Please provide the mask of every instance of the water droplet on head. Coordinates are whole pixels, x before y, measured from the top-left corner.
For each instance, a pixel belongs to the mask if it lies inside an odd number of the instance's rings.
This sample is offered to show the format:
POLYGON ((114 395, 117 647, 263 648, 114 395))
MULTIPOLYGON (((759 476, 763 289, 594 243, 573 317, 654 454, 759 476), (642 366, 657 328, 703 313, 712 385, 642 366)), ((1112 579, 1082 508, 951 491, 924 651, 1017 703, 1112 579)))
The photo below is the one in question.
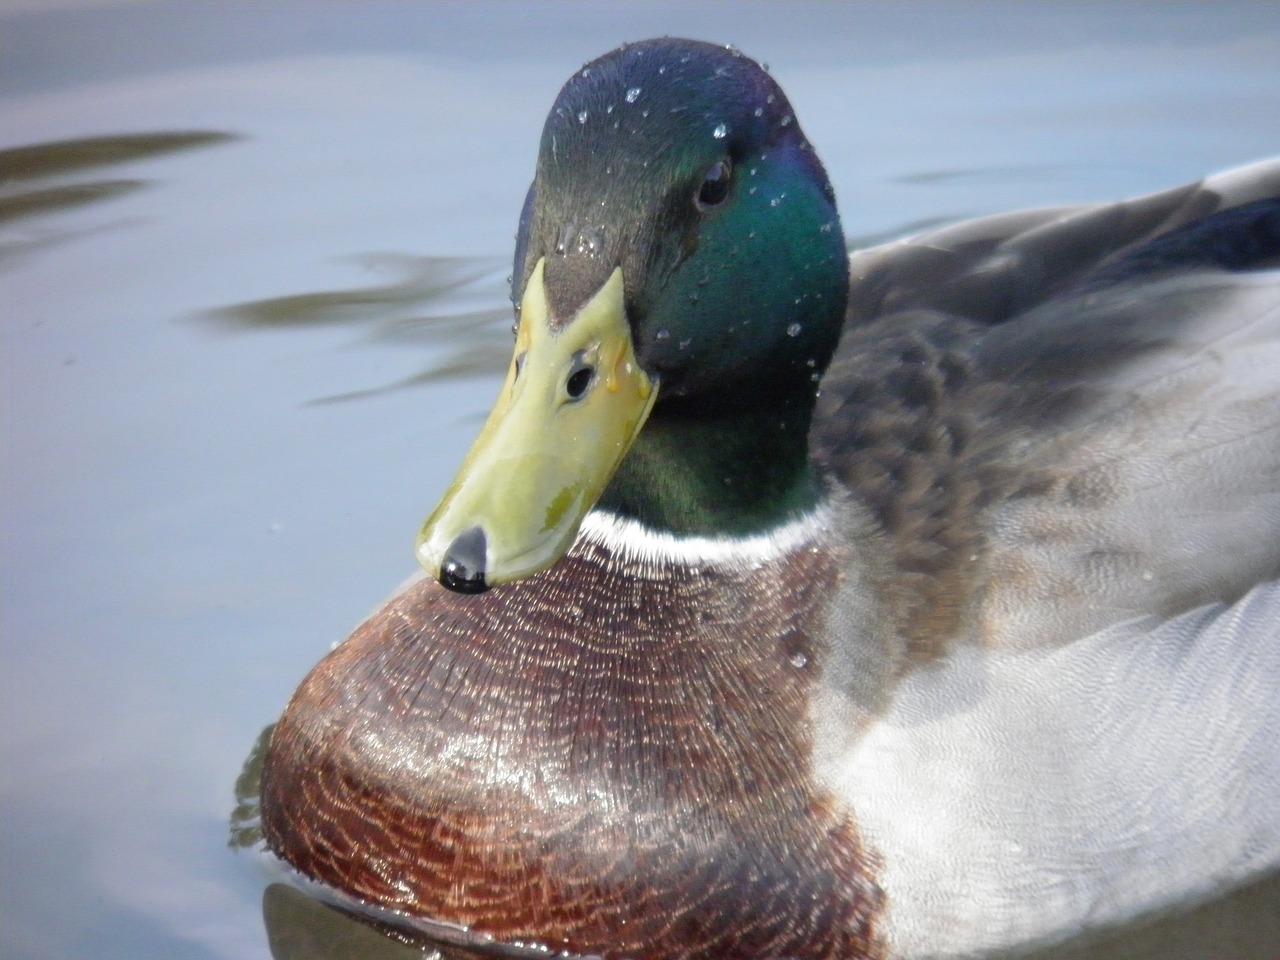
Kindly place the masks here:
POLYGON ((656 331, 655 336, 656 340, 665 340, 669 338, 670 334, 669 330, 662 328, 656 331))
POLYGON ((758 118, 763 116, 763 107, 758 107, 754 110, 753 115, 758 118))
POLYGON ((766 104, 773 104, 775 101, 775 96, 772 94, 768 94, 766 98, 766 104))
POLYGON ((727 128, 726 124, 722 122, 715 127, 713 131, 713 136, 717 139, 723 139, 727 134, 727 128))
POLYGON ((799 335, 802 330, 802 326, 799 322, 790 323, 786 329, 787 336, 794 337, 799 335))
POLYGON ((626 102, 631 103, 635 103, 641 92, 641 87, 632 87, 627 90, 625 96, 626 102))
POLYGON ((820 232, 824 233, 830 233, 835 225, 831 220, 821 225, 820 232))
POLYGON ((790 658, 790 663, 798 669, 804 668, 808 663, 808 657, 803 653, 794 653, 790 658))
POLYGON ((775 207, 779 206, 781 202, 781 197, 776 198, 772 198, 770 201, 770 206, 775 207))
POLYGON ((580 124, 585 124, 588 118, 588 110, 582 110, 577 114, 577 118, 580 124))
POLYGON ((788 114, 780 120, 780 125, 784 127, 790 125, 793 121, 792 115, 788 114))

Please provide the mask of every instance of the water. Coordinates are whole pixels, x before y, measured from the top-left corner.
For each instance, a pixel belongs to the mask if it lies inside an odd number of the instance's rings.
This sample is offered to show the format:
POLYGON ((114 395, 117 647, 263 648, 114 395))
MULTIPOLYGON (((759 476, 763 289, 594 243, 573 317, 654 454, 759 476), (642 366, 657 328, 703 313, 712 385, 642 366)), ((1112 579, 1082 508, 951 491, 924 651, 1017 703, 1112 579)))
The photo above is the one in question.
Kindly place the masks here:
POLYGON ((545 111, 572 70, 621 41, 666 33, 730 41, 770 63, 833 177, 849 234, 870 242, 941 221, 1027 205, 1107 199, 1156 189, 1280 150, 1280 9, 1272 3, 1138 4, 720 5, 98 2, 8 2, 0 5, 0 149, 35 148, 0 156, 0 362, 3 522, 0 947, 6 958, 336 958, 398 950, 282 887, 256 857, 229 851, 227 824, 243 759, 306 670, 411 569, 413 537, 471 441, 504 368, 511 316, 505 302, 511 243, 545 111))

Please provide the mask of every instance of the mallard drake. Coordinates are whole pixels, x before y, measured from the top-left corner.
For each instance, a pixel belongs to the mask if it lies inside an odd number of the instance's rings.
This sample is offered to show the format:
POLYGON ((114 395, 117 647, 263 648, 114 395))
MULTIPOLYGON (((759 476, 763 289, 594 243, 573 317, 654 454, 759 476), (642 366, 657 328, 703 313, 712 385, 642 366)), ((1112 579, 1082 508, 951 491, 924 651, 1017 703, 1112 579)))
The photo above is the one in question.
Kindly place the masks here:
POLYGON ((621 47, 582 68, 565 85, 547 118, 514 258, 515 353, 493 415, 418 541, 425 576, 389 601, 306 677, 274 731, 262 777, 262 823, 269 849, 310 880, 454 939, 616 958, 892 958, 1010 955, 1215 897, 1280 868, 1280 161, 1258 164, 1136 201, 991 216, 847 256, 832 187, 779 85, 736 49, 665 38, 621 47))

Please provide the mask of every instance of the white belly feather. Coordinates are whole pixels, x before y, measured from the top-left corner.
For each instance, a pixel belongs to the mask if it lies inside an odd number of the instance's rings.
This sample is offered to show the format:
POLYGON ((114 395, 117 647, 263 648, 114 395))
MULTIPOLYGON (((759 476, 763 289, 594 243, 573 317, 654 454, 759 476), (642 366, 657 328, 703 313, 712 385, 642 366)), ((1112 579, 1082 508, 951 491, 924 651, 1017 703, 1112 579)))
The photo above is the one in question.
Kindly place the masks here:
POLYGON ((854 743, 839 729, 819 731, 818 775, 848 805, 868 841, 881 853, 895 957, 956 956, 1067 937, 1085 927, 1121 922, 1145 912, 1194 903, 1280 865, 1280 625, 1280 584, 1261 585, 1232 607, 1206 607, 1163 624, 1140 620, 1055 649, 1000 653, 962 648, 904 678, 886 715, 854 743))

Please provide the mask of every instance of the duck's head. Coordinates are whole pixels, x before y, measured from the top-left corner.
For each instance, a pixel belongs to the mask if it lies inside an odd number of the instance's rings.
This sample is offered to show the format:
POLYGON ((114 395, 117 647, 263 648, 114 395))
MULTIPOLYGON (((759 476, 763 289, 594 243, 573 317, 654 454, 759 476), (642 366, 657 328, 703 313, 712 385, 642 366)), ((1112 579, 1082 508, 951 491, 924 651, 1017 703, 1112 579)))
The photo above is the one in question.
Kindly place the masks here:
POLYGON ((497 403, 457 478, 422 529, 417 554, 429 573, 450 589, 473 593, 547 569, 569 549, 586 513, 599 503, 671 532, 737 532, 774 523, 812 498, 804 440, 818 382, 839 335, 846 304, 847 262, 832 189, 784 94, 764 69, 734 49, 664 38, 622 47, 585 66, 563 87, 546 121, 534 177, 520 221, 511 288, 517 319, 515 354, 497 403))

